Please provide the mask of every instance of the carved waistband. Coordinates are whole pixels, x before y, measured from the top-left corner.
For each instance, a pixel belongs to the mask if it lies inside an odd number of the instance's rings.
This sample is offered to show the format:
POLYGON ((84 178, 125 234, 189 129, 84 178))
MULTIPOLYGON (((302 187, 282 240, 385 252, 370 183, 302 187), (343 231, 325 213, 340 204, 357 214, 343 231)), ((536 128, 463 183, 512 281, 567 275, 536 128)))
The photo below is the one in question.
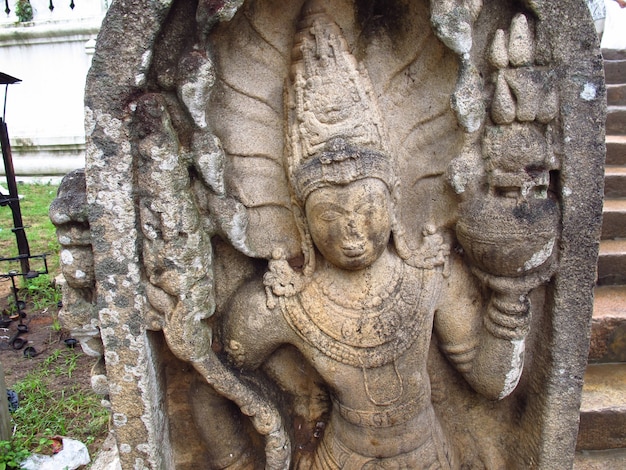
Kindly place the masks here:
POLYGON ((333 405, 343 418, 350 423, 358 426, 379 428, 395 426, 407 422, 415 417, 418 410, 422 408, 423 402, 418 396, 397 406, 389 407, 383 411, 365 411, 353 409, 342 404, 334 397, 332 397, 333 405))

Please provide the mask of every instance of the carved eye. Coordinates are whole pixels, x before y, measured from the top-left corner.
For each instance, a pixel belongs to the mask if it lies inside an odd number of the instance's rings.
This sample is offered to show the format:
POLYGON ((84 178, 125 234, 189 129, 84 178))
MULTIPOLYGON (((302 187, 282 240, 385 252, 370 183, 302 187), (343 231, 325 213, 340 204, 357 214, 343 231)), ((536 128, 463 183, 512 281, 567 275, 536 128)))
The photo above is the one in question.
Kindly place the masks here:
POLYGON ((340 217, 340 214, 336 211, 331 210, 327 210, 322 212, 319 216, 320 219, 328 222, 336 220, 340 217))

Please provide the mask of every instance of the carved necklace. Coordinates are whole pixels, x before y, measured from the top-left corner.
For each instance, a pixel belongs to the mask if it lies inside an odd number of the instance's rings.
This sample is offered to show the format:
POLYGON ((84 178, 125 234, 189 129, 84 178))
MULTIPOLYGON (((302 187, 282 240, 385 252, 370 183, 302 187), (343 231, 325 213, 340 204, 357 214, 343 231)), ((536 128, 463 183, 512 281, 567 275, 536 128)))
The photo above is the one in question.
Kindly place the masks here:
MULTIPOLYGON (((355 311, 366 312, 381 306, 390 295, 395 293, 398 287, 398 283, 404 272, 404 263, 399 259, 394 262, 391 275, 381 280, 385 283, 373 292, 371 288, 366 296, 357 300, 351 300, 350 296, 334 287, 332 279, 322 273, 316 273, 312 281, 318 285, 324 295, 328 300, 336 305, 349 311, 355 311)), ((367 283, 371 285, 371 272, 367 283)))
POLYGON ((280 297, 281 309, 285 318, 295 332, 305 341, 330 358, 353 367, 370 369, 391 363, 409 348, 420 334, 430 336, 432 314, 438 298, 442 276, 440 270, 412 268, 399 259, 394 265, 394 273, 383 290, 388 294, 383 298, 378 290, 374 296, 381 299, 366 299, 357 303, 341 301, 334 297, 329 297, 323 283, 314 277, 299 294, 291 297, 280 297))

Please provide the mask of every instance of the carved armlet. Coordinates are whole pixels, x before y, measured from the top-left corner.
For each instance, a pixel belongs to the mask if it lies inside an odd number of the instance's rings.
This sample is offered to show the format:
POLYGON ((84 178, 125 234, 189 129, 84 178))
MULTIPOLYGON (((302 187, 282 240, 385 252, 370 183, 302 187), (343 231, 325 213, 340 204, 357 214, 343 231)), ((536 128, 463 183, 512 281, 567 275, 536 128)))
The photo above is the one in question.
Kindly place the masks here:
POLYGON ((528 333, 530 328, 530 303, 526 295, 504 294, 495 292, 492 297, 487 308, 487 313, 484 318, 484 324, 486 329, 494 336, 501 339, 510 340, 517 340, 524 339, 528 333))
POLYGON ((440 343, 439 347, 444 352, 446 356, 455 366, 459 372, 466 373, 471 371, 473 361, 476 355, 476 350, 479 343, 478 338, 474 337, 468 341, 460 344, 440 343))
POLYGON ((531 318, 529 294, 531 290, 547 282, 550 278, 555 268, 555 263, 551 263, 542 270, 518 278, 490 275, 473 266, 471 271, 477 276, 481 283, 493 291, 483 320, 485 327, 494 337, 506 340, 519 340, 525 338, 529 331, 531 318))

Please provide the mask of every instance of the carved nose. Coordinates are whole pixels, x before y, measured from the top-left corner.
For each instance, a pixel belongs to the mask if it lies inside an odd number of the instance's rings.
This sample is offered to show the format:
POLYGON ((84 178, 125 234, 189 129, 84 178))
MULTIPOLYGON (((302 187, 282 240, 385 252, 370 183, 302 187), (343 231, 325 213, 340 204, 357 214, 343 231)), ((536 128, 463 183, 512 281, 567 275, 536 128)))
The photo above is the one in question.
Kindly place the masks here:
POLYGON ((357 231, 357 227, 356 222, 354 219, 350 219, 348 223, 348 229, 349 233, 354 233, 357 231))

